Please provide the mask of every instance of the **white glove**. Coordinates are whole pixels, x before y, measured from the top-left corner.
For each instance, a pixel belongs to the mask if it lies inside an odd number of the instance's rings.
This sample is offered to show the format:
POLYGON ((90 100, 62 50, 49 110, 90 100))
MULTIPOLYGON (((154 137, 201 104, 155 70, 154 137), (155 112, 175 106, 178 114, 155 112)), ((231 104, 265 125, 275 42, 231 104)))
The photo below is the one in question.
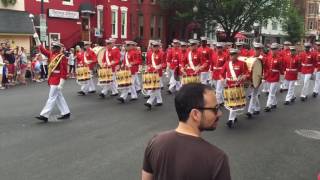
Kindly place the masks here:
POLYGON ((39 37, 37 33, 34 33, 33 35, 36 45, 36 46, 40 46, 41 44, 39 37))
POLYGON ((61 78, 60 77, 60 82, 57 88, 60 90, 64 89, 63 88, 63 84, 64 86, 65 80, 61 78))

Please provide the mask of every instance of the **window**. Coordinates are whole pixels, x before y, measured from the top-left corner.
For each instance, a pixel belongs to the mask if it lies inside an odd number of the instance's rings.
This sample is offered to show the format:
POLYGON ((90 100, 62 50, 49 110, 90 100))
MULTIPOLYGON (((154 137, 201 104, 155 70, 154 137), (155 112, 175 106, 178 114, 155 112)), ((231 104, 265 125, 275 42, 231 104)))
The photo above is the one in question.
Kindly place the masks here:
POLYGON ((277 30, 277 26, 278 26, 276 21, 272 21, 272 30, 277 30))
POLYGON ((112 30, 111 37, 114 38, 118 38, 118 6, 116 6, 112 5, 111 8, 111 24, 112 30))
POLYGON ((128 8, 124 7, 119 8, 121 9, 121 38, 125 38, 123 39, 127 38, 127 14, 128 8))
MULTIPOLYGON (((48 3, 50 1, 48 0, 42 0, 46 3, 48 3)), ((37 2, 41 2, 41 0, 36 0, 37 2)))
POLYGON ((150 28, 150 36, 151 38, 155 38, 155 23, 156 19, 155 21, 156 17, 157 16, 152 15, 151 17, 150 28))
POLYGON ((309 18, 311 19, 308 19, 307 27, 309 30, 313 30, 317 29, 317 24, 315 19, 313 18, 309 18))
POLYGON ((97 28, 100 32, 103 28, 103 5, 98 5, 97 8, 97 28))
POLYGON ((144 35, 144 30, 143 32, 144 28, 144 20, 143 15, 139 15, 139 33, 140 37, 143 37, 144 35))
POLYGON ((319 10, 319 5, 316 3, 309 3, 308 8, 308 13, 309 15, 313 14, 317 15, 315 14, 318 14, 319 10))
POLYGON ((263 23, 263 28, 266 29, 267 29, 268 25, 268 20, 265 20, 263 23))
POLYGON ((73 6, 73 0, 63 0, 62 3, 64 5, 68 5, 73 6))
POLYGON ((159 16, 158 31, 158 38, 161 39, 162 39, 163 24, 163 16, 159 16))

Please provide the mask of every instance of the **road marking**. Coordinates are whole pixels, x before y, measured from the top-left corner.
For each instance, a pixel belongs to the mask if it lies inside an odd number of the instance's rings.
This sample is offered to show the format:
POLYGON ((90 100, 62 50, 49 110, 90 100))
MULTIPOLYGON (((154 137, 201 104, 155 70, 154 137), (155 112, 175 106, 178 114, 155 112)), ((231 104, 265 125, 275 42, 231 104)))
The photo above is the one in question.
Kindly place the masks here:
POLYGON ((301 129, 299 130, 295 130, 295 134, 296 132, 297 134, 307 138, 320 140, 320 131, 312 130, 305 129, 301 129))

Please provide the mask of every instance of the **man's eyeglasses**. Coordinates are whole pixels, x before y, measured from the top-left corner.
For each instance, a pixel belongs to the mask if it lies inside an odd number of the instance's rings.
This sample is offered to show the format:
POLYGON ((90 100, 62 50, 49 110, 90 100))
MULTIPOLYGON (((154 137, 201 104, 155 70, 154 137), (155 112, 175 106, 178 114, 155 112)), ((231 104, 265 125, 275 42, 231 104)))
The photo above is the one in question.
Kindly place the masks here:
POLYGON ((219 106, 218 104, 217 106, 212 108, 208 107, 199 107, 194 109, 203 110, 209 110, 216 114, 218 113, 218 112, 221 108, 220 104, 219 106))

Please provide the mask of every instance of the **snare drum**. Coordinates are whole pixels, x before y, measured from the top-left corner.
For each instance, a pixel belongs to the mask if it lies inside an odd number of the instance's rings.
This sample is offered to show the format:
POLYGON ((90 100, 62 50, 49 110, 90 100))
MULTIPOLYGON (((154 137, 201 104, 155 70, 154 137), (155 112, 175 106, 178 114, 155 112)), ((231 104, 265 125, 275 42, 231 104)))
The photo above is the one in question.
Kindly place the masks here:
POLYGON ((229 108, 244 108, 246 105, 246 100, 245 91, 243 86, 238 86, 240 87, 225 87, 224 92, 224 94, 225 106, 229 108))
POLYGON ((77 82, 81 83, 90 80, 90 71, 89 67, 78 67, 77 69, 76 67, 77 81, 77 82))
POLYGON ((160 77, 158 73, 156 72, 150 73, 152 72, 148 72, 143 74, 143 89, 146 90, 154 90, 159 89, 161 88, 160 81, 160 77))
POLYGON ((113 73, 111 68, 102 68, 98 70, 98 85, 107 85, 112 82, 113 82, 113 73))
POLYGON ((116 75, 116 79, 118 84, 118 88, 123 88, 128 87, 132 85, 132 78, 131 71, 129 70, 121 70, 117 72, 116 75))
POLYGON ((184 75, 182 78, 182 82, 183 86, 184 84, 195 83, 199 83, 200 81, 199 75, 184 75))

